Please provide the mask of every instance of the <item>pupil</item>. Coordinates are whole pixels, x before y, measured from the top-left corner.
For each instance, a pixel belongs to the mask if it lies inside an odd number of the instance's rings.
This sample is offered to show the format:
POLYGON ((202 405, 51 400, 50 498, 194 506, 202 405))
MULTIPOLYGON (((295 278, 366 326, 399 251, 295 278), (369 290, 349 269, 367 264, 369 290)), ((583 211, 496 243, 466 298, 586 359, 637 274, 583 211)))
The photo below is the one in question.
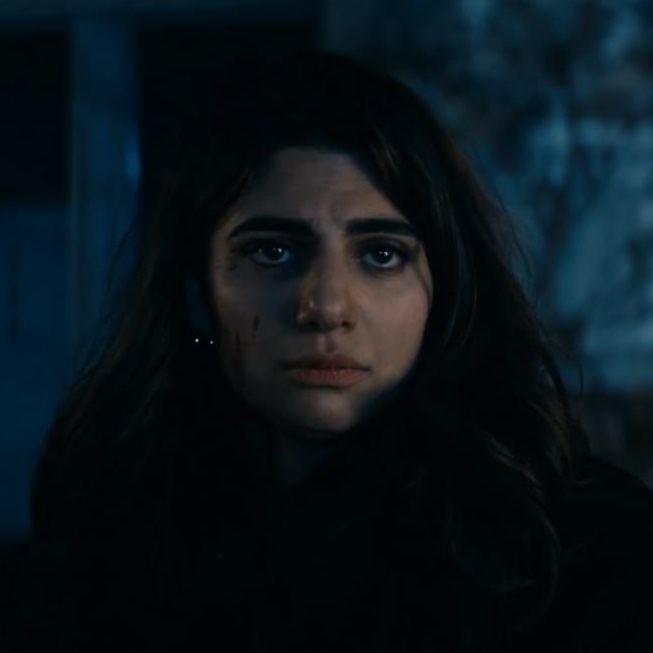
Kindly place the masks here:
MULTIPOLYGON (((281 248, 277 246, 269 246, 267 249, 268 253, 271 252, 275 252, 279 255, 281 252, 282 248, 281 248)), ((274 254, 271 258, 275 258, 274 254)), ((276 256, 276 258, 279 258, 279 256, 276 256)))
POLYGON ((388 250, 377 250, 377 254, 379 253, 383 254, 379 257, 381 258, 382 262, 387 262, 388 258, 392 255, 391 254, 388 250))

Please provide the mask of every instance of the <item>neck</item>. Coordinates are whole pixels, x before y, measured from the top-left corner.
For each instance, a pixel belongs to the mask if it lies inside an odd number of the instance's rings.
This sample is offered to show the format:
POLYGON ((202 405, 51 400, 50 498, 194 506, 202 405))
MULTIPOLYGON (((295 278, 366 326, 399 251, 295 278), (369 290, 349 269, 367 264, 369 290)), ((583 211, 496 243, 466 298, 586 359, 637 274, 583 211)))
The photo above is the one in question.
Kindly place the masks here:
POLYGON ((275 467, 278 480, 285 486, 297 484, 315 467, 334 452, 339 449, 342 437, 347 437, 345 434, 328 437, 308 437, 304 434, 299 434, 277 425, 274 429, 274 445, 275 467))

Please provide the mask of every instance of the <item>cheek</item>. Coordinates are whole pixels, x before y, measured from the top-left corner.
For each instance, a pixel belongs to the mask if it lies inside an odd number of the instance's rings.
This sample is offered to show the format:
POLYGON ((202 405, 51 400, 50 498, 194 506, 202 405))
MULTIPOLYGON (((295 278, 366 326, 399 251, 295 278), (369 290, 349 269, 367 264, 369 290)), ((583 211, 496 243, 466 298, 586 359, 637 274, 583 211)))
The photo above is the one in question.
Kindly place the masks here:
POLYGON ((410 364, 419 350, 423 337, 429 311, 429 300, 427 294, 420 292, 403 292, 390 301, 377 304, 376 314, 378 318, 375 331, 378 335, 376 345, 378 353, 387 361, 388 366, 398 366, 410 364))
POLYGON ((265 326, 271 322, 266 313, 266 308, 260 296, 247 291, 244 287, 234 284, 219 283, 214 282, 213 289, 214 308, 220 332, 219 344, 221 361, 224 370, 238 388, 245 389, 251 381, 251 377, 257 361, 265 358, 265 326))
POLYGON ((219 331, 219 349, 222 366, 227 375, 236 386, 241 386, 245 378, 245 371, 243 353, 246 331, 245 327, 246 311, 243 302, 239 300, 239 295, 233 286, 225 282, 220 272, 225 272, 221 270, 214 277, 212 281, 212 295, 213 307, 219 331))
POLYGON ((244 337, 247 318, 257 307, 257 300, 248 291, 248 287, 238 280, 229 268, 217 270, 212 282, 212 293, 213 305, 217 321, 221 329, 227 332, 239 332, 244 337))

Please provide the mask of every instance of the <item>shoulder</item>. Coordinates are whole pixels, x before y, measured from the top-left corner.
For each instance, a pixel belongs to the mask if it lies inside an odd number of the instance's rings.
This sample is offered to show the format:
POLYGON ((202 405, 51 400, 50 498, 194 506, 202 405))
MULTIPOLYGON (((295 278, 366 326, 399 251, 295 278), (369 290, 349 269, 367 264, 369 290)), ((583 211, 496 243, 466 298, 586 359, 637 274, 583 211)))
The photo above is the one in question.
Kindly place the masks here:
POLYGON ((5 552, 0 561, 0 651, 49 650, 53 651, 94 650, 115 642, 122 643, 121 637, 132 637, 129 610, 135 609, 140 618, 145 618, 145 611, 141 609, 139 589, 142 572, 137 566, 138 561, 117 538, 94 544, 87 540, 81 542, 69 537, 51 537, 43 539, 33 537, 5 552))
POLYGON ((0 563, 0 629, 2 633, 0 651, 18 651, 36 649, 42 646, 55 650, 64 650, 73 644, 77 631, 74 615, 71 590, 74 580, 67 572, 68 550, 63 542, 38 543, 30 541, 25 541, 4 551, 0 563))
POLYGON ((561 547, 561 557, 559 589, 553 604, 546 628, 549 641, 565 642, 566 647, 558 645, 558 650, 589 651, 594 652, 624 650, 636 652, 653 650, 653 523, 653 494, 644 483, 614 465, 595 459, 585 459, 578 465, 576 479, 572 492, 560 508, 557 521, 561 547))
POLYGON ((620 550, 632 551, 633 547, 639 548, 645 543, 653 543, 653 493, 643 482, 613 464, 594 458, 584 458, 577 466, 574 485, 569 495, 559 510, 559 525, 563 542, 567 549, 595 545, 616 553, 620 550))

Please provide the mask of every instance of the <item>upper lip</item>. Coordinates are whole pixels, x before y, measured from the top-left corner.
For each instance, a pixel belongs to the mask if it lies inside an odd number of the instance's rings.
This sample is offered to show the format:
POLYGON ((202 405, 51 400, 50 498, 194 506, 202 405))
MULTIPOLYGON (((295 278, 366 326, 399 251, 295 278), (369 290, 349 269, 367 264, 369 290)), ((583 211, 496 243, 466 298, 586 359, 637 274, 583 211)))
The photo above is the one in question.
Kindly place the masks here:
POLYGON ((293 367, 312 368, 341 368, 368 369, 367 367, 355 359, 342 354, 329 354, 319 353, 292 359, 284 363, 283 367, 289 368, 293 367))

